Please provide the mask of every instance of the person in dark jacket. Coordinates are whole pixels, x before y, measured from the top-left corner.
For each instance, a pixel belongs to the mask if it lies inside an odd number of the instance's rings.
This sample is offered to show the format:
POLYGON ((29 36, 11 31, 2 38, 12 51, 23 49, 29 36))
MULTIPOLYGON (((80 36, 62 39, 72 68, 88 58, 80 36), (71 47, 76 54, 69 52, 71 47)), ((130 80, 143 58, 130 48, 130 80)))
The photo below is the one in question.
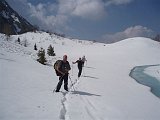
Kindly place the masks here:
POLYGON ((84 68, 84 63, 88 61, 86 60, 85 56, 83 56, 82 59, 83 64, 82 64, 84 68))
POLYGON ((64 79, 64 88, 67 92, 68 90, 68 76, 69 72, 68 74, 69 70, 71 70, 69 62, 67 60, 67 55, 65 55, 64 54, 63 59, 58 65, 56 69, 61 75, 60 74, 59 81, 56 88, 56 92, 60 92, 59 91, 63 82, 64 79))
POLYGON ((78 65, 79 72, 78 73, 78 79, 80 77, 82 72, 83 62, 81 59, 82 58, 78 58, 80 59, 75 62, 71 62, 74 64, 77 63, 78 65))

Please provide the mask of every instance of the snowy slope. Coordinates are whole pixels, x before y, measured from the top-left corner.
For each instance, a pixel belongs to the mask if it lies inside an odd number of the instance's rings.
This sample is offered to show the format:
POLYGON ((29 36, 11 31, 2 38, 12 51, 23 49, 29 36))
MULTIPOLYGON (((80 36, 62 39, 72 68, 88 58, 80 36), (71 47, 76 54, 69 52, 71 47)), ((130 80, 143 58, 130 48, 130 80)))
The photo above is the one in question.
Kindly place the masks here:
POLYGON ((50 35, 46 33, 37 32, 39 33, 28 33, 11 37, 9 41, 6 41, 4 35, 0 34, 0 109, 0 119, 5 120, 15 120, 19 119, 22 120, 26 119, 35 120, 57 120, 61 119, 66 120, 159 120, 160 116, 160 100, 151 93, 149 88, 139 84, 128 75, 133 67, 142 65, 159 64, 160 54, 160 44, 147 38, 130 38, 117 43, 107 45, 100 43, 94 43, 90 41, 82 41, 74 39, 72 40, 65 38, 58 37, 54 35, 50 35), (71 92, 67 93, 61 88, 62 92, 58 93, 52 93, 58 81, 57 77, 52 66, 45 66, 36 62, 36 55, 37 51, 33 51, 33 47, 36 42, 38 49, 43 46, 46 50, 51 43, 54 47, 57 57, 51 57, 47 56, 48 64, 53 64, 56 59, 61 59, 64 54, 68 54, 68 59, 71 65, 72 69, 70 72, 70 76, 76 90, 71 87, 71 82, 69 78, 69 87, 71 92), (81 78, 77 81, 77 65, 72 65, 71 62, 76 60, 84 55, 85 55, 87 59, 81 78), (18 37, 23 41, 27 40, 28 44, 27 47, 23 47, 23 45, 19 45, 16 41, 18 37))

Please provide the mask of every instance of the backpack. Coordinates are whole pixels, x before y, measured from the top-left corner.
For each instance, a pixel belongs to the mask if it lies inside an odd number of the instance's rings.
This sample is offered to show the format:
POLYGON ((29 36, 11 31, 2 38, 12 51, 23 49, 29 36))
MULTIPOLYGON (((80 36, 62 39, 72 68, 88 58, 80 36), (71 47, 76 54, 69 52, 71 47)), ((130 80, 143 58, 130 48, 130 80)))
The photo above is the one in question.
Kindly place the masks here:
POLYGON ((57 60, 54 64, 54 68, 57 76, 61 76, 62 74, 57 71, 57 67, 60 67, 57 65, 60 65, 63 63, 59 63, 63 61, 61 60, 57 60))

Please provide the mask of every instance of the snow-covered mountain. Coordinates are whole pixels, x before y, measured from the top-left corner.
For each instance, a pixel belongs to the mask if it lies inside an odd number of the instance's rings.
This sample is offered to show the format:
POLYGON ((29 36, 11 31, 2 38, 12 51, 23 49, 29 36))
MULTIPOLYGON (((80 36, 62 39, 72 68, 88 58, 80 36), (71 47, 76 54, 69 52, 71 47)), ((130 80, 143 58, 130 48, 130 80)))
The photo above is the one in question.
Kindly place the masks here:
POLYGON ((113 44, 94 43, 90 41, 84 41, 76 39, 71 39, 59 37, 53 34, 52 35, 42 32, 33 33, 29 32, 24 34, 11 36, 7 42, 6 40, 6 36, 0 33, 0 109, 0 119, 3 120, 67 120, 159 120, 160 116, 160 99, 151 93, 149 87, 137 83, 134 79, 129 76, 131 70, 136 66, 159 64, 160 56, 160 47, 159 43, 147 38, 140 37, 127 39, 113 44), (61 59, 64 54, 68 54, 68 60, 72 68, 70 72, 69 87, 70 92, 65 92, 62 85, 61 90, 63 92, 53 93, 53 90, 56 86, 58 82, 58 78, 55 73, 53 67, 51 66, 57 59, 61 59), (37 55, 37 51, 34 50, 34 46, 35 42, 39 50, 42 46, 46 51, 50 44, 53 46, 56 54, 54 57, 46 56, 49 65, 42 65, 36 61, 37 55), (82 77, 77 81, 77 65, 71 63, 79 58, 84 55, 86 56, 87 61, 83 70, 82 77), (23 41, 27 40, 27 47, 24 48, 23 41), (20 44, 16 41, 20 37, 20 44), (74 83, 74 88, 70 86, 74 83))
POLYGON ((24 33, 26 32, 35 30, 35 27, 34 27, 26 20, 15 11, 11 8, 5 0, 0 0, 0 33, 11 34, 19 34, 24 33))

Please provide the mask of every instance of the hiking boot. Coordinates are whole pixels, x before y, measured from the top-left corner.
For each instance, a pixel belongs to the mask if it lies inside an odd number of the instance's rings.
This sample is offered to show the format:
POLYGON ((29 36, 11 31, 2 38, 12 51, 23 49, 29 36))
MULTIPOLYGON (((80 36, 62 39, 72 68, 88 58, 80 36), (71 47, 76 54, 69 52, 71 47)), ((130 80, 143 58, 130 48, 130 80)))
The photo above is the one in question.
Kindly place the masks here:
POLYGON ((59 90, 54 91, 57 92, 59 92, 59 90))
POLYGON ((68 91, 68 89, 64 89, 67 91, 68 91))

